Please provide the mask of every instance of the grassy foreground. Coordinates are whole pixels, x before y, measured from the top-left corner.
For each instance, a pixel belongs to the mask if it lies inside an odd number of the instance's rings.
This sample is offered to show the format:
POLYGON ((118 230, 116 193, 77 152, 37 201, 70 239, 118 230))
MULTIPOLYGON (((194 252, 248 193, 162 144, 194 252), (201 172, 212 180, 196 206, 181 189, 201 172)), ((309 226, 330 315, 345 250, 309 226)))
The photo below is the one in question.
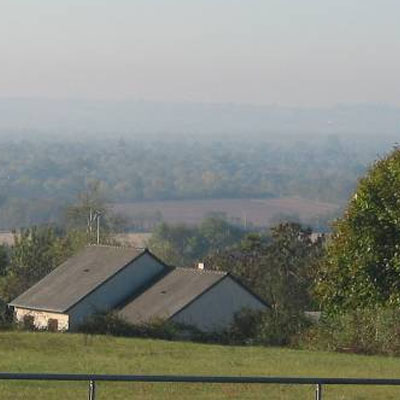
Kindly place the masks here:
MULTIPOLYGON (((118 338, 103 336, 89 336, 74 334, 61 334, 18 332, 0 332, 0 370, 4 372, 41 372, 139 374, 243 375, 362 377, 400 377, 400 359, 272 348, 252 347, 235 347, 139 339, 118 338)), ((99 383, 97 394, 98 399, 203 399, 313 399, 313 386, 251 385, 223 385, 99 383)), ((87 387, 86 383, 30 382, 0 382, 0 399, 63 399, 87 399, 87 387)), ((386 388, 349 386, 325 388, 324 399, 400 399, 400 388, 386 388)))

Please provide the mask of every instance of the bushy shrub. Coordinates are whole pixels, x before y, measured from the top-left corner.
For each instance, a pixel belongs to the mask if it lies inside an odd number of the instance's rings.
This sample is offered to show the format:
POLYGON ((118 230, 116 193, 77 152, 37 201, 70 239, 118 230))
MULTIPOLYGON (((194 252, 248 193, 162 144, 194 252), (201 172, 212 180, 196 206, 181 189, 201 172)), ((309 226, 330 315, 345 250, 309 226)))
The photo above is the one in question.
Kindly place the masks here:
POLYGON ((359 309, 343 313, 325 317, 320 323, 310 328, 302 337, 302 344, 308 348, 368 354, 400 355, 400 311, 396 308, 371 308, 369 309, 359 309))
POLYGON ((335 313, 362 308, 387 307, 400 307, 400 258, 399 254, 400 216, 399 198, 400 188, 400 147, 396 147, 393 152, 373 164, 364 177, 360 179, 356 191, 350 200, 342 218, 335 221, 332 234, 327 244, 324 257, 318 265, 315 283, 315 293, 321 305, 326 311, 335 313))
POLYGON ((79 330, 83 333, 90 334, 109 334, 114 336, 137 337, 156 338, 168 340, 171 340, 178 337, 179 331, 176 325, 168 321, 160 320, 154 320, 148 323, 144 323, 139 325, 135 325, 131 324, 117 315, 116 313, 111 312, 109 313, 99 313, 95 314, 87 320, 85 324, 81 326, 79 330))
POLYGON ((7 303, 0 299, 0 330, 7 330, 15 328, 16 326, 15 322, 13 320, 13 314, 9 308, 7 307, 7 303))
POLYGON ((230 343, 258 344, 265 345, 281 346, 296 342, 298 336, 310 325, 310 321, 304 316, 304 313, 294 312, 283 312, 271 309, 265 311, 245 310, 235 315, 234 322, 226 333, 227 338, 230 343))
POLYGON ((0 328, 3 328, 7 322, 7 314, 6 303, 4 302, 0 299, 0 328))
POLYGON ((222 331, 203 332, 196 328, 163 320, 156 320, 138 325, 131 324, 114 313, 98 313, 89 318, 80 328, 80 332, 88 334, 107 334, 115 336, 153 338, 168 340, 189 340, 197 342, 227 344, 234 345, 251 344, 281 346, 297 343, 299 336, 309 327, 310 321, 301 313, 284 313, 273 310, 262 311, 244 310, 236 314, 233 322, 230 327, 222 331))

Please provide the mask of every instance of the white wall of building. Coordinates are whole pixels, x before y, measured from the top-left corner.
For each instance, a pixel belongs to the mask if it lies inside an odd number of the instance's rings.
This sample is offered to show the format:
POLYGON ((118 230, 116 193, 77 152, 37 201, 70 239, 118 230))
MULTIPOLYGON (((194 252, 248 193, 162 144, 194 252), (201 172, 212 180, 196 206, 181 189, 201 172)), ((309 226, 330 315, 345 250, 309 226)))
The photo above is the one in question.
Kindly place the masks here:
POLYGON ((70 309, 68 313, 70 317, 69 324, 70 330, 74 330, 81 324, 91 315, 96 312, 108 311, 114 308, 129 297, 137 290, 151 281, 166 268, 165 266, 147 253, 145 253, 109 280, 70 309))
POLYGON ((227 327, 233 322, 234 314, 244 309, 262 310, 267 308, 265 305, 229 276, 228 276, 202 295, 188 306, 175 315, 172 319, 173 322, 194 326, 204 331, 218 331, 227 327))

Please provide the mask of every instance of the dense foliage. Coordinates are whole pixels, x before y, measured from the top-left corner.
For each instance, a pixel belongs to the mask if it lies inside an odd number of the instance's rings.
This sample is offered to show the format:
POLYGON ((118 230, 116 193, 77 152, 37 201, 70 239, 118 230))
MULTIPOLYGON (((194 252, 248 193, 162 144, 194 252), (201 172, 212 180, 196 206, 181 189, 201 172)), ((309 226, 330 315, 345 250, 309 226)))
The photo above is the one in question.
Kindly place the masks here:
POLYGON ((323 318, 319 324, 315 325, 302 334, 302 339, 300 340, 305 347, 316 349, 367 354, 381 354, 393 356, 400 356, 400 309, 393 307, 375 307, 353 310, 323 318))
POLYGON ((322 304, 326 310, 340 312, 357 308, 374 307, 378 305, 399 307, 400 303, 400 150, 396 148, 390 155, 377 161, 369 170, 366 176, 360 180, 357 190, 352 198, 344 215, 334 226, 334 233, 327 248, 326 256, 319 269, 316 291, 320 298, 322 304))
POLYGON ((176 225, 172 225, 165 223, 160 224, 153 232, 148 244, 150 250, 165 262, 172 265, 179 266, 189 266, 196 261, 200 261, 210 253, 223 249, 236 243, 244 236, 245 232, 240 228, 227 222, 223 217, 216 214, 205 218, 199 226, 176 225))
POLYGON ((357 178, 371 159, 370 149, 362 145, 352 152, 334 136, 312 142, 264 139, 250 140, 190 140, 185 138, 153 141, 122 139, 108 140, 102 139, 70 142, 66 140, 29 140, 11 141, 3 138, 0 148, 0 228, 7 229, 58 220, 66 204, 70 204, 91 182, 97 181, 107 200, 111 202, 129 202, 145 200, 254 197, 294 195, 341 204, 350 193, 357 178))
POLYGON ((302 312, 290 313, 284 310, 269 309, 265 311, 244 310, 236 315, 231 327, 225 333, 224 338, 228 343, 245 344, 254 344, 272 346, 284 346, 292 344, 297 344, 298 338, 305 331, 310 327, 311 323, 309 319, 302 312))

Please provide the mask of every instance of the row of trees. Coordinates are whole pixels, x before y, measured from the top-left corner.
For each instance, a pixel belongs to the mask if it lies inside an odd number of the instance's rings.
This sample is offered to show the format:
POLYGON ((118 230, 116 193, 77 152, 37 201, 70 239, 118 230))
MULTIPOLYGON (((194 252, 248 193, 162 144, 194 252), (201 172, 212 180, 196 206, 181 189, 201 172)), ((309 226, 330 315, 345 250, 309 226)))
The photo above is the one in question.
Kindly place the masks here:
POLYGON ((217 198, 299 196, 341 204, 352 189, 357 178, 371 159, 371 150, 364 145, 352 152, 337 140, 333 142, 325 139, 315 140, 311 143, 302 142, 249 140, 237 141, 219 141, 213 140, 193 142, 182 138, 178 141, 161 139, 156 142, 121 140, 100 140, 77 143, 65 141, 2 141, 0 148, 0 228, 5 229, 58 221, 65 207, 75 200, 76 194, 83 191, 89 182, 98 181, 108 201, 122 203, 147 200, 217 198))
POLYGON ((242 227, 229 223, 222 214, 211 214, 198 226, 190 226, 182 224, 172 225, 165 223, 161 223, 153 232, 148 244, 150 249, 162 259, 169 264, 177 266, 189 266, 198 260, 201 260, 209 254, 224 249, 237 243, 246 233, 242 227))

